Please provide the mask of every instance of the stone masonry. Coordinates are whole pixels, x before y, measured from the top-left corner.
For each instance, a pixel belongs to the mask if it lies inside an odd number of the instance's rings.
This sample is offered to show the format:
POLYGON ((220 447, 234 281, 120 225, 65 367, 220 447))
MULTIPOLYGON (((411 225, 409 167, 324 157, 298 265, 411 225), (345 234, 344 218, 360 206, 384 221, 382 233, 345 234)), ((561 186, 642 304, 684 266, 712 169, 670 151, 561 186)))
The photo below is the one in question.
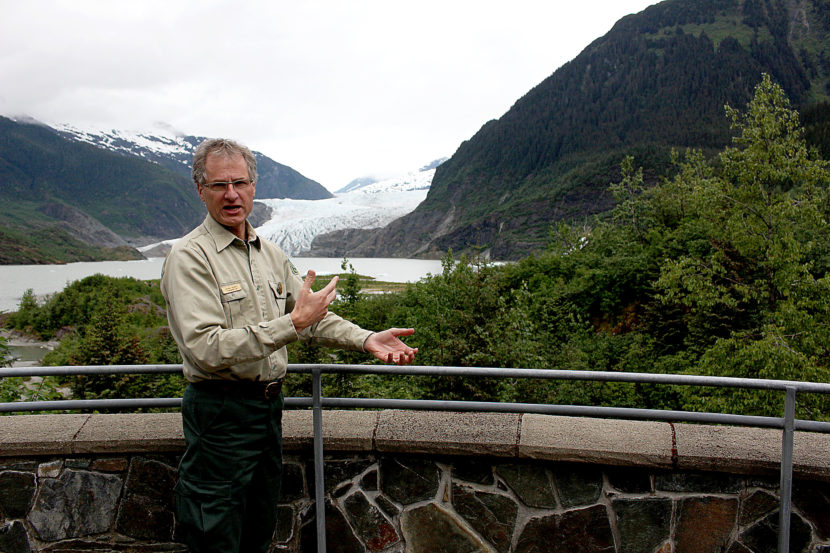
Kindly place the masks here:
MULTIPOLYGON (((779 431, 530 415, 385 411, 373 412, 324 412, 327 551, 352 553, 558 552, 577 553, 770 553, 777 552, 779 431)), ((186 552, 177 541, 171 494, 183 443, 179 414, 140 414, 132 415, 47 415, 0 417, 0 552, 186 552)), ((272 550, 276 552, 316 552, 314 489, 310 411, 289 411, 284 420, 286 459, 282 499, 272 550)), ((791 552, 830 553, 830 435, 796 433, 791 552)))

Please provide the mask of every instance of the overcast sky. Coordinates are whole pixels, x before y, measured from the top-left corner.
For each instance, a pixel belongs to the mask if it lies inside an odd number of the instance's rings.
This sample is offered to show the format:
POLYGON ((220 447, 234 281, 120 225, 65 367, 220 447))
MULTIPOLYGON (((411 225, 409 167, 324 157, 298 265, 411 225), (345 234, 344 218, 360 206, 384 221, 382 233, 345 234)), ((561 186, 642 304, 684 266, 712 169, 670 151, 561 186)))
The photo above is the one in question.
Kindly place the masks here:
POLYGON ((363 175, 386 176, 403 173, 455 152, 460 143, 474 135, 486 121, 502 116, 519 98, 605 33, 623 16, 641 11, 658 0, 407 0, 273 0, 232 2, 219 0, 70 0, 0 0, 0 115, 30 115, 46 122, 128 130, 151 130, 161 122, 185 134, 232 137, 334 190, 363 175))

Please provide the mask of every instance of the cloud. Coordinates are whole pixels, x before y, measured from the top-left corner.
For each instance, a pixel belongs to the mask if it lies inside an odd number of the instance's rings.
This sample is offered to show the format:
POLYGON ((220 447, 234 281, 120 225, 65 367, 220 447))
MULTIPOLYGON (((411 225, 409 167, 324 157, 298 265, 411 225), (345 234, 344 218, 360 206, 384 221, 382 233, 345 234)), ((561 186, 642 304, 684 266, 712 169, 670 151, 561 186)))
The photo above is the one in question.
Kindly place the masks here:
POLYGON ((644 9, 650 0, 588 0, 564 4, 539 0, 492 1, 432 0, 410 3, 373 0, 288 2, 284 0, 263 0, 235 3, 226 0, 121 2, 46 0, 8 3, 0 27, 0 114, 27 114, 46 121, 148 131, 160 121, 191 134, 234 137, 334 189, 365 173, 404 172, 451 153, 490 119, 499 117, 519 98, 606 31, 623 15, 644 9))

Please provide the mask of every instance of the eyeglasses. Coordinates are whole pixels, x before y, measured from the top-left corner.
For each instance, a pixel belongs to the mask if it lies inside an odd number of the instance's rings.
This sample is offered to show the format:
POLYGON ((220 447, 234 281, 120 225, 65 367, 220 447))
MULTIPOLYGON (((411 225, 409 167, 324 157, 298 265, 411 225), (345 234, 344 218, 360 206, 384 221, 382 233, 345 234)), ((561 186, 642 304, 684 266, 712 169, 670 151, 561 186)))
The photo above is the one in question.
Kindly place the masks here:
POLYGON ((228 189, 229 185, 232 185, 237 192, 241 191, 245 191, 254 183, 250 180, 246 179, 240 179, 230 182, 215 182, 202 184, 212 192, 220 193, 219 192, 225 193, 228 189))

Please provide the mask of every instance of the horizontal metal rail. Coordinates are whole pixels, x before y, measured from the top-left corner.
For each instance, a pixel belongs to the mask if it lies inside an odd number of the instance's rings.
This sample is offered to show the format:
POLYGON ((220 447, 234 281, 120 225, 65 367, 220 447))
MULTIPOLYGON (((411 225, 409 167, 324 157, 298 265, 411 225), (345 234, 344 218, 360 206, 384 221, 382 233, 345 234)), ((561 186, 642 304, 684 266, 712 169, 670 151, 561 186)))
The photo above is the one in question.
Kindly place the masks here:
MULTIPOLYGON (((791 387, 799 392, 830 393, 830 384, 812 382, 689 375, 541 369, 423 366, 352 365, 346 364, 290 364, 287 370, 292 373, 311 373, 318 368, 327 374, 359 374, 429 376, 498 377, 562 380, 597 381, 716 387, 773 390, 783 391, 791 387)), ((177 364, 159 365, 58 366, 50 367, 24 367, 0 368, 0 377, 57 376, 95 374, 181 374, 183 365, 177 364)))
POLYGON ((158 364, 156 365, 110 365, 78 366, 51 366, 29 367, 8 367, 0 368, 0 377, 62 376, 99 374, 182 374, 182 364, 158 364))
MULTIPOLYGON (((782 429, 782 453, 780 489, 779 538, 778 553, 789 553, 789 548, 794 431, 798 430, 830 433, 830 422, 795 419, 796 393, 830 393, 830 384, 826 383, 687 375, 514 368, 449 367, 433 366, 322 365, 297 364, 288 366, 289 372, 313 374, 313 394, 311 398, 286 398, 285 407, 313 408, 316 520, 319 552, 325 553, 325 525, 323 473, 322 408, 405 409, 484 412, 534 413, 542 414, 646 420, 680 421, 782 429), (785 393, 785 417, 755 416, 721 413, 592 406, 488 402, 364 398, 326 398, 322 396, 322 373, 457 377, 479 377, 609 382, 710 387, 777 391, 785 393)), ((123 409, 148 408, 176 408, 181 406, 181 398, 134 398, 126 399, 35 401, 0 403, 0 412, 123 409)), ((79 366, 0 368, 0 378, 15 377, 121 374, 181 374, 182 365, 115 365, 111 366, 79 366)))
POLYGON ((499 377, 562 380, 597 381, 716 387, 773 390, 783 391, 791 387, 800 392, 830 393, 830 384, 798 381, 688 375, 596 371, 514 368, 451 367, 439 366, 394 366, 334 364, 326 365, 302 364, 289 365, 289 372, 310 373, 319 366, 325 373, 333 374, 344 373, 385 375, 383 374, 432 376, 499 377))
MULTIPOLYGON (((786 391, 790 387, 799 392, 830 394, 830 384, 809 382, 686 375, 538 369, 423 366, 337 365, 291 364, 287 369, 293 373, 311 373, 318 369, 327 374, 356 374, 465 377, 522 378, 715 387, 786 391)), ((784 428, 785 418, 701 412, 613 407, 490 402, 390 399, 332 398, 320 397, 322 407, 344 408, 511 412, 647 420, 679 421, 773 428, 784 428)), ((62 400, 0 403, 0 412, 157 408, 175 408, 181 405, 181 398, 136 398, 130 399, 62 400)), ((107 366, 71 366, 0 368, 0 377, 63 376, 117 374, 181 374, 182 365, 111 365, 107 366)), ((795 430, 830 432, 830 422, 824 422, 795 419, 795 430)), ((312 407, 312 398, 286 398, 286 407, 312 407)))

